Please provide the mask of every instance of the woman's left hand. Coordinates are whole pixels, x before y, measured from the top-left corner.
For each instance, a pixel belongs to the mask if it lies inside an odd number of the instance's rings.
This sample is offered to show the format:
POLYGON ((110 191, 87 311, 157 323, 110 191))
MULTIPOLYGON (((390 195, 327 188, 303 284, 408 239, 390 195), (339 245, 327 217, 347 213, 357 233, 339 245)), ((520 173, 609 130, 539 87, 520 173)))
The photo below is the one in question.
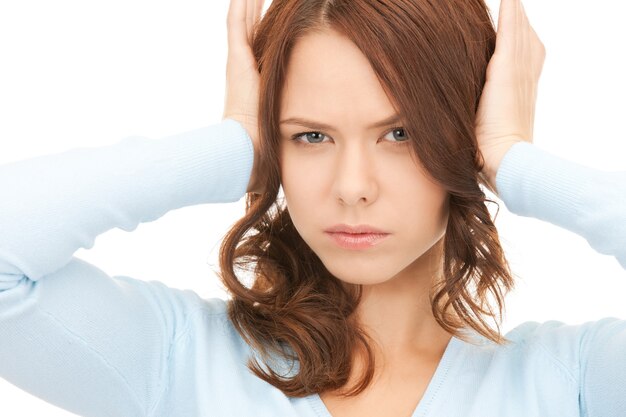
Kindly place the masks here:
POLYGON ((520 0, 501 0, 497 30, 496 47, 486 70, 486 79, 476 115, 475 131, 480 152, 486 161, 482 171, 493 191, 497 193, 495 178, 500 163, 505 154, 515 143, 523 141, 532 143, 535 107, 538 83, 545 57, 545 48, 530 24, 520 0))

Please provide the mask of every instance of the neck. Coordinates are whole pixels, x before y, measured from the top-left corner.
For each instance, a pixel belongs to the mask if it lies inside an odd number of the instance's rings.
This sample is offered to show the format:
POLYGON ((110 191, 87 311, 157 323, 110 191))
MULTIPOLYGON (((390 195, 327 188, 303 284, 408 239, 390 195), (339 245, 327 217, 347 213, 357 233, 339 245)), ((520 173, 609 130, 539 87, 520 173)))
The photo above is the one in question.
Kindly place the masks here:
POLYGON ((376 343, 376 354, 385 362, 405 361, 407 357, 433 360, 441 357, 452 335, 444 330, 435 319, 431 309, 429 293, 433 285, 442 275, 441 259, 443 239, 440 239, 435 245, 403 271, 391 279, 379 284, 363 286, 363 296, 357 309, 356 316, 359 323, 376 343))

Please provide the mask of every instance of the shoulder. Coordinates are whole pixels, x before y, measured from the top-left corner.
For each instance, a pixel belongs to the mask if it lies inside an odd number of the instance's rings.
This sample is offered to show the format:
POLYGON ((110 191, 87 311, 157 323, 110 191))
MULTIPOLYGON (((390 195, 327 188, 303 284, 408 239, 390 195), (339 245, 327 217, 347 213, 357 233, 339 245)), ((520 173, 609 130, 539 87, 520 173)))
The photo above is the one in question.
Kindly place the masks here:
POLYGON ((504 335, 509 339, 519 344, 540 344, 550 349, 569 350, 579 350, 584 347, 583 345, 591 341, 601 333, 623 330, 626 323, 626 321, 613 317, 605 317, 600 319, 576 324, 571 324, 556 320, 549 320, 544 322, 528 321, 520 324, 504 335))
POLYGON ((531 321, 523 322, 504 334, 510 344, 498 345, 480 335, 475 343, 463 344, 462 354, 458 362, 463 374, 473 383, 461 388, 466 398, 474 398, 491 409, 506 409, 517 408, 527 411, 527 415, 579 415, 581 410, 608 410, 597 415, 623 415, 624 408, 619 408, 618 404, 622 404, 623 388, 626 383, 626 361, 623 353, 626 346, 626 321, 611 317, 575 324, 569 324, 555 319, 543 322, 531 321), (493 397, 493 391, 498 391, 500 395, 493 397))
POLYGON ((618 358, 626 344, 626 321, 613 317, 606 317, 601 319, 575 324, 571 324, 556 320, 551 320, 543 322, 531 321, 524 322, 506 333, 505 337, 513 342, 508 352, 516 357, 519 361, 533 359, 535 365, 550 363, 555 368, 559 370, 570 380, 578 385, 583 380, 588 360, 600 355, 607 360, 613 355, 618 358))
POLYGON ((201 298, 198 293, 191 289, 184 289, 169 286, 159 280, 143 280, 128 276, 118 275, 113 278, 118 285, 124 287, 127 292, 136 292, 142 294, 144 299, 152 305, 153 310, 157 312, 162 321, 163 326, 171 330, 171 337, 177 337, 184 333, 188 332, 190 328, 198 324, 199 317, 227 320, 227 301, 217 297, 209 298, 201 298))
POLYGON ((626 357, 624 353, 626 346, 626 320, 610 317, 578 324, 567 324, 557 321, 548 321, 543 323, 527 322, 515 328, 511 336, 527 346, 535 346, 545 352, 551 358, 551 362, 574 380, 576 389, 580 396, 580 406, 583 414, 606 415, 623 415, 626 410, 623 388, 626 384, 626 357))

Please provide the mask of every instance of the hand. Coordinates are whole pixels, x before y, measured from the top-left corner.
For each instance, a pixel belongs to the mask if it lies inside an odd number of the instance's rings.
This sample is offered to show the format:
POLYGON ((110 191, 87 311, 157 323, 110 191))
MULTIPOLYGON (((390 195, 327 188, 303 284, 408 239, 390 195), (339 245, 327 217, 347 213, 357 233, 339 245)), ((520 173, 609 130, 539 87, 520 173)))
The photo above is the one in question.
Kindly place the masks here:
POLYGON ((252 140, 254 149, 254 160, 252 172, 247 192, 262 194, 262 186, 259 173, 259 146, 258 109, 260 76, 255 58, 250 43, 252 33, 254 26, 260 18, 264 0, 231 0, 227 18, 228 40, 228 51, 226 75, 226 90, 223 119, 229 118, 240 122, 244 127, 252 140))
POLYGON ((524 10, 521 0, 501 0, 497 30, 496 47, 486 71, 486 80, 477 110, 475 131, 479 148, 486 162, 482 171, 493 191, 497 193, 495 180, 498 168, 503 157, 513 144, 524 141, 532 144, 535 107, 538 83, 545 57, 545 48, 530 24, 524 10))

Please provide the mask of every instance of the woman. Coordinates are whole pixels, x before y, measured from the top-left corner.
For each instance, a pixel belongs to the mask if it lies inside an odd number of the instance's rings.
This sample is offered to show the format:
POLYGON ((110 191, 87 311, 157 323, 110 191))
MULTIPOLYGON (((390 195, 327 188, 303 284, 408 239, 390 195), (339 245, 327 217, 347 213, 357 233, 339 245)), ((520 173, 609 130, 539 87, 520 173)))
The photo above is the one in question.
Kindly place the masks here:
POLYGON ((81 415, 236 415, 327 416, 410 415, 482 416, 619 415, 625 411, 621 390, 626 372, 622 352, 626 342, 626 323, 612 317, 580 326, 527 322, 501 338, 480 316, 495 316, 485 299, 490 292, 500 304, 512 281, 478 182, 496 190, 513 212, 539 217, 582 234, 599 251, 615 255, 625 267, 624 175, 590 170, 541 151, 531 146, 535 93, 544 53, 517 0, 503 0, 496 41, 482 2, 319 2, 275 1, 255 31, 263 3, 233 0, 229 12, 228 88, 223 123, 155 141, 135 137, 109 147, 77 150, 2 166, 0 184, 10 198, 2 205, 0 247, 0 376, 43 399, 81 415), (131 230, 174 209, 201 203, 236 201, 250 191, 246 216, 234 226, 221 247, 221 277, 234 298, 228 303, 128 277, 109 277, 92 265, 72 256, 78 247, 91 247, 96 236, 114 227, 131 230), (369 224, 383 231, 364 238, 326 232, 336 224, 369 224), (244 266, 252 259, 256 275, 251 289, 238 282, 233 265, 244 266), (283 187, 287 209, 276 204, 279 183, 283 187), (300 126, 302 118, 315 119, 317 126, 300 126), (312 65, 320 55, 334 65, 312 65), (370 128, 388 115, 398 119, 370 128))

